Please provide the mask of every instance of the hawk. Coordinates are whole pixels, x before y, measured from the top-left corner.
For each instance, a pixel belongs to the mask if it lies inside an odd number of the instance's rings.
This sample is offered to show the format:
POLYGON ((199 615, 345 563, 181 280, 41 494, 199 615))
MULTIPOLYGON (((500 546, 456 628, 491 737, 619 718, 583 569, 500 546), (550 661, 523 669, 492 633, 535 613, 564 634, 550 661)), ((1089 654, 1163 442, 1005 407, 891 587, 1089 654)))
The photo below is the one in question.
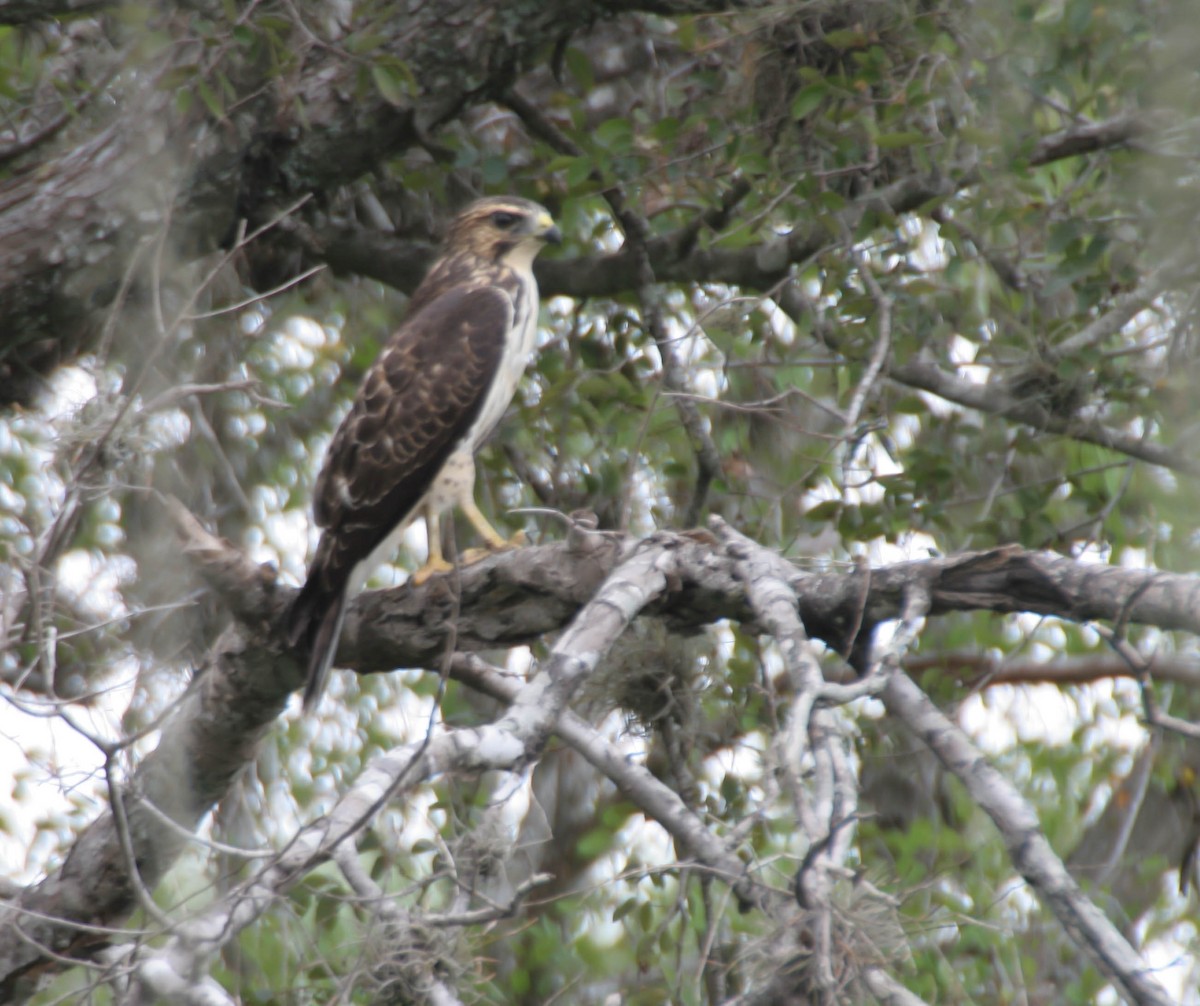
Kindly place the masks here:
POLYGON ((507 545, 474 502, 474 455, 501 418, 512 399, 536 340, 539 298, 531 263, 546 242, 559 243, 562 236, 545 207, 521 198, 501 197, 474 201, 453 220, 440 255, 412 297, 406 316, 365 376, 351 408, 333 437, 314 491, 313 514, 322 534, 305 582, 287 614, 289 644, 307 648, 309 654, 304 709, 309 711, 321 697, 338 643, 348 598, 360 589, 376 564, 391 555, 409 522, 420 513, 427 521, 429 560, 414 576, 417 582, 451 567, 441 554, 438 514, 456 504, 492 549, 507 545))

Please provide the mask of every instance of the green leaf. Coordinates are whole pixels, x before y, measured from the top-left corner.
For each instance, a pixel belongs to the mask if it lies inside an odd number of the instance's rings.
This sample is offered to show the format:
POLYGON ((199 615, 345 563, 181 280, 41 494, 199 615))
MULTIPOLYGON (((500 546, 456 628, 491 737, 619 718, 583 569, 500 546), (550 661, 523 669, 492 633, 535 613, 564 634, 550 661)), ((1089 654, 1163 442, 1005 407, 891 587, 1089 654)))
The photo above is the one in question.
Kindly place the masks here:
POLYGON ((823 82, 812 84, 802 88, 793 99, 790 108, 791 117, 795 120, 800 120, 815 110, 824 100, 829 92, 828 86, 823 82))
POLYGON ((592 135, 597 146, 614 153, 626 152, 632 144, 632 129, 628 120, 624 118, 612 118, 600 124, 592 135))
POLYGON ((581 837, 577 843, 576 848, 577 854, 586 860, 592 860, 606 852, 611 848, 614 836, 612 830, 606 827, 598 827, 590 830, 581 837))
POLYGON ((356 55, 365 55, 381 48, 388 41, 388 36, 378 32, 368 31, 354 33, 348 36, 343 43, 347 51, 356 55))
POLYGON ((847 28, 845 29, 837 29, 826 32, 822 41, 835 48, 842 49, 865 48, 869 42, 868 36, 861 29, 847 28))
POLYGON ((197 91, 202 101, 211 116, 216 119, 224 118, 224 107, 222 101, 205 80, 201 79, 196 83, 197 91))
POLYGON ((837 519, 843 511, 845 504, 840 500, 825 500, 808 509, 805 514, 806 519, 813 521, 831 521, 837 519))
POLYGON ((376 88, 385 101, 396 107, 407 107, 414 92, 414 82, 409 72, 399 64, 393 63, 388 64, 376 63, 371 67, 371 78, 376 88))
POLYGON ((571 46, 566 49, 564 60, 567 69, 581 89, 588 91, 594 87, 595 80, 590 57, 582 50, 575 46, 571 46))
POLYGON ((926 135, 915 130, 898 132, 885 132, 875 135, 874 142, 881 149, 897 149, 926 142, 926 135))
POLYGON ((566 183, 572 190, 576 190, 591 180, 594 164, 593 158, 585 156, 571 158, 566 170, 566 183))
POLYGON ((497 186, 508 179, 508 166, 506 160, 499 155, 489 154, 482 160, 481 171, 484 183, 490 186, 497 186))
POLYGON ((637 897, 630 897, 625 900, 614 909, 612 915, 612 921, 617 922, 639 907, 640 901, 637 897))

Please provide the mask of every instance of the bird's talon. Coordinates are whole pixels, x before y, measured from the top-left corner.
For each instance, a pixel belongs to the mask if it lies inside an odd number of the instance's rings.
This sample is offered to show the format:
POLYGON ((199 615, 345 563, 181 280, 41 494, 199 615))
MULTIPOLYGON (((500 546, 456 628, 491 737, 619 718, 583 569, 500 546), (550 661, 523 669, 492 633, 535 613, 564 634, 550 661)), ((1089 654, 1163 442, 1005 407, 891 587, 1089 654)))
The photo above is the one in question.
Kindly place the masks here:
POLYGON ((519 531, 508 540, 498 539, 494 542, 489 541, 486 547, 478 547, 465 550, 460 557, 461 564, 465 566, 475 563, 498 553, 525 546, 529 543, 526 535, 523 531, 519 531))
POLYGON ((484 548, 471 548, 464 551, 460 557, 460 561, 463 566, 471 565, 491 556, 495 554, 498 550, 489 546, 484 548))
POLYGON ((416 586, 421 586, 435 575, 451 572, 454 568, 453 564, 443 559, 430 559, 422 566, 411 574, 410 581, 416 586))

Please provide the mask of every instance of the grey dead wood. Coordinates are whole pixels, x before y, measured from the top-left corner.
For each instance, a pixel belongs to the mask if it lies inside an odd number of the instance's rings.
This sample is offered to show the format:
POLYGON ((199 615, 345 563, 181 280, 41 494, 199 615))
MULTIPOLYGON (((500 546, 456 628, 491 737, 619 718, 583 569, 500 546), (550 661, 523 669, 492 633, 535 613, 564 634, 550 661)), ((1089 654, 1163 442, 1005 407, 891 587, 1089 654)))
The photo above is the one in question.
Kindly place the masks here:
POLYGON ((375 757, 339 799, 331 811, 303 828, 276 859, 245 884, 198 915, 179 924, 162 949, 144 948, 134 968, 148 989, 169 992, 191 976, 204 971, 210 959, 267 910, 310 869, 332 857, 372 821, 384 804, 430 778, 452 771, 474 775, 490 770, 518 771, 537 758, 575 690, 594 669, 629 624, 650 601, 665 592, 675 575, 672 538, 645 541, 628 551, 560 636, 544 666, 522 685, 498 720, 483 727, 444 729, 375 757))
MULTIPOLYGON (((228 788, 301 681, 300 665, 281 643, 277 628, 293 589, 276 584, 272 571, 258 567, 177 507, 174 516, 184 550, 237 618, 219 639, 164 730, 158 747, 141 761, 127 786, 127 814, 141 878, 152 888, 175 859, 185 839, 228 788), (181 826, 172 828, 142 802, 149 801, 181 826)), ((906 588, 917 578, 928 585, 932 615, 954 610, 1029 611, 1077 620, 1098 619, 1196 631, 1200 626, 1200 578, 1087 564, 1051 554, 1010 548, 868 569, 812 574, 796 569, 790 582, 808 635, 849 654, 857 637, 900 613, 906 588)), ((571 542, 534 546, 493 557, 462 571, 460 609, 446 580, 364 594, 352 606, 336 664, 367 674, 399 667, 439 667, 445 655, 447 617, 459 609, 455 630, 458 648, 469 651, 528 643, 566 624, 637 542, 622 536, 595 532, 574 535, 571 542)), ((104 813, 79 836, 61 867, 5 904, 0 915, 0 1001, 12 1001, 27 978, 62 966, 55 955, 88 956, 109 941, 104 933, 81 930, 80 924, 120 925, 135 903, 111 815, 104 813)), ((660 535, 659 545, 670 549, 674 572, 666 591, 646 609, 684 632, 727 618, 754 625, 754 614, 723 550, 708 533, 660 535)))

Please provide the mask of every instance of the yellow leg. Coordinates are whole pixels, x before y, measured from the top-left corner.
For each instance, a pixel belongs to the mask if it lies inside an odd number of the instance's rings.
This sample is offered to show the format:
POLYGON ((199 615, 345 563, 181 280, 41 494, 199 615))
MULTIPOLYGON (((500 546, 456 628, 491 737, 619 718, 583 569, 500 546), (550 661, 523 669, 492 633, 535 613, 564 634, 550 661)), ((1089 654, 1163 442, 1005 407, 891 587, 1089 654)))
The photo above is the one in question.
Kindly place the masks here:
POLYGON ((485 516, 479 509, 472 497, 468 495, 458 503, 460 508, 473 526, 491 549, 496 550, 509 547, 508 541, 501 536, 488 521, 485 516))
POLYGON ((411 575, 410 580, 416 586, 422 585, 434 575, 451 571, 455 567, 444 558, 441 547, 440 521, 437 512, 430 507, 425 507, 424 517, 426 525, 428 544, 427 561, 411 575))
POLYGON ((528 542, 523 532, 519 532, 510 540, 506 539, 496 531, 480 510, 472 497, 468 496, 459 502, 459 506, 472 525, 488 545, 486 549, 470 549, 463 553, 462 560, 465 565, 478 561, 493 552, 524 545, 528 542))
POLYGON ((517 549, 523 545, 527 545, 529 540, 522 530, 507 539, 487 522, 487 518, 476 505, 473 498, 469 496, 457 505, 487 544, 487 549, 470 549, 462 553, 463 564, 479 562, 481 558, 485 558, 492 552, 498 552, 507 549, 517 549))
MULTIPOLYGON (((504 538, 488 521, 471 496, 467 496, 457 504, 487 545, 486 549, 469 549, 461 554, 460 559, 463 566, 475 562, 496 551, 522 546, 528 542, 523 532, 519 532, 510 540, 504 538)), ((426 507, 424 513, 428 542, 428 558, 424 565, 410 576, 410 581, 419 587, 435 575, 453 570, 454 566, 444 558, 441 547, 440 523, 438 513, 431 507, 426 507)))

